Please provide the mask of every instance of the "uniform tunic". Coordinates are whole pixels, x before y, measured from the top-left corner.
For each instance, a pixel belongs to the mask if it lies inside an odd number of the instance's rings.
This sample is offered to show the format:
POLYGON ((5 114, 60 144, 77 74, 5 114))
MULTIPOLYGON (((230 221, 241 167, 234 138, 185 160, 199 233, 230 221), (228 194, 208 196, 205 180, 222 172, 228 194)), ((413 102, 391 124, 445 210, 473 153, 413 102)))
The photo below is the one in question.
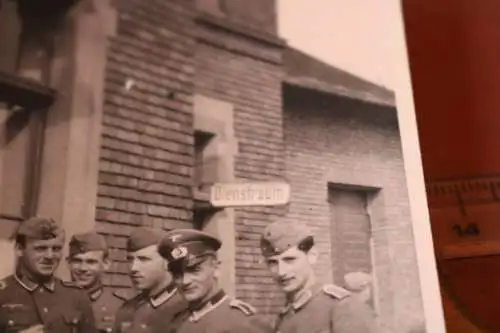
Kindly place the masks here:
MULTIPOLYGON (((149 333, 164 332, 169 326, 173 317, 178 313, 184 310, 187 306, 186 302, 175 288, 171 285, 152 298, 141 293, 126 301, 118 311, 116 318, 114 332, 121 333, 149 333)), ((116 292, 115 295, 120 296, 116 292)))
POLYGON ((99 332, 105 332, 109 333, 113 332, 115 317, 116 313, 123 303, 123 299, 120 298, 114 295, 113 292, 106 288, 102 284, 98 284, 98 285, 88 290, 88 295, 92 305, 92 308, 97 328, 98 328, 99 332))
POLYGON ((271 332, 271 327, 264 325, 264 323, 257 319, 253 312, 248 309, 238 301, 231 301, 225 293, 221 291, 214 296, 197 311, 191 311, 187 310, 177 316, 175 321, 170 330, 165 333, 266 333, 271 332))
POLYGON ((45 332, 64 333, 97 333, 90 303, 84 292, 74 284, 64 282, 55 278, 48 283, 39 284, 17 275, 12 275, 0 281, 0 332, 15 332, 26 329, 32 326, 43 324, 45 332))
POLYGON ((371 308, 357 297, 353 297, 348 291, 340 287, 333 285, 316 286, 305 292, 293 302, 287 305, 279 315, 275 324, 274 332, 289 333, 371 333, 378 332, 374 314, 371 308))

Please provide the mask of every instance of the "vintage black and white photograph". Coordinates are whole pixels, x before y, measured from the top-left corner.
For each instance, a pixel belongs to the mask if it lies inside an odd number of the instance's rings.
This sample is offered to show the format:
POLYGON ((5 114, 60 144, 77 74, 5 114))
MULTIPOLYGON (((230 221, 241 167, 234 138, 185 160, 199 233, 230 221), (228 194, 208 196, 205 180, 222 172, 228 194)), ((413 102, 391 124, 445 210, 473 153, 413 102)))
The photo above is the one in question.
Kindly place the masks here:
POLYGON ((396 7, 367 0, 297 1, 293 0, 0 0, 0 332, 53 332, 278 333, 427 333, 406 171, 394 76, 392 41, 401 18, 396 7))

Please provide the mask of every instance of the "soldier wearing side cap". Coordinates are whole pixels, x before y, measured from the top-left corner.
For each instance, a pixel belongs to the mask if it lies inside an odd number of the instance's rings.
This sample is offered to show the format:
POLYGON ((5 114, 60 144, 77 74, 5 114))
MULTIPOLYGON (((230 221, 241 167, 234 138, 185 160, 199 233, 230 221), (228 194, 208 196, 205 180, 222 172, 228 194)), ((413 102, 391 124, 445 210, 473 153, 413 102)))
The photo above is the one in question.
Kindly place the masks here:
POLYGON ((17 259, 15 273, 0 281, 0 332, 23 332, 27 333, 42 332, 73 333, 97 333, 91 305, 83 290, 73 283, 66 283, 54 277, 54 273, 60 263, 65 240, 65 232, 51 219, 34 217, 21 222, 13 235, 17 259))
POLYGON ((163 238, 158 247, 158 251, 169 263, 169 268, 180 291, 189 304, 188 309, 177 316, 174 325, 165 333, 197 333, 201 332, 222 333, 234 332, 243 333, 257 333, 270 332, 270 327, 267 327, 255 317, 255 309, 250 305, 242 301, 230 298, 219 285, 218 280, 220 262, 217 257, 217 252, 221 246, 221 241, 205 232, 189 229, 173 230, 163 238))
POLYGON ((91 231, 73 235, 69 245, 69 255, 67 259, 71 275, 72 280, 86 291, 92 306, 97 327, 100 332, 112 332, 116 312, 123 303, 122 299, 115 296, 110 289, 103 286, 102 279, 105 272, 109 267, 109 251, 104 237, 96 232, 91 231))
POLYGON ((162 332, 169 327, 174 315, 185 309, 187 305, 177 290, 167 269, 167 262, 157 253, 157 246, 165 232, 159 229, 144 227, 139 227, 132 232, 127 242, 127 246, 130 277, 135 287, 139 292, 131 297, 125 297, 119 292, 115 293, 116 296, 124 298, 125 302, 116 315, 115 331, 121 333, 162 332))
POLYGON ((369 333, 378 332, 378 328, 372 311, 369 306, 351 295, 349 291, 337 285, 323 285, 316 280, 313 267, 318 255, 314 247, 314 236, 303 224, 279 222, 271 223, 264 231, 261 238, 261 251, 272 275, 286 295, 287 302, 275 322, 274 332, 294 332, 298 333, 313 332, 348 333, 369 333))

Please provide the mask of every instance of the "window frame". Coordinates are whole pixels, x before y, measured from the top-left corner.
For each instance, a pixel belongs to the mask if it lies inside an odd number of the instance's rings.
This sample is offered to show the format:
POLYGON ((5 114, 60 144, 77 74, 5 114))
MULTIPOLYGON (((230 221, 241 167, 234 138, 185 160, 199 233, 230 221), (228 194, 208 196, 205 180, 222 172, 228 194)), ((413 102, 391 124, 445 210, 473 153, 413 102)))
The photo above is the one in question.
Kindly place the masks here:
POLYGON ((26 150, 21 151, 25 154, 26 168, 23 177, 21 206, 19 207, 20 215, 8 213, 0 212, 0 219, 19 221, 36 214, 37 208, 41 174, 42 153, 44 142, 44 132, 46 120, 46 116, 49 108, 55 100, 56 94, 54 90, 39 83, 34 80, 22 77, 21 76, 0 71, 0 102, 8 104, 6 108, 0 112, 10 112, 8 117, 19 116, 24 116, 28 117, 28 140, 26 150))
POLYGON ((202 230, 207 222, 213 216, 221 209, 212 206, 210 202, 210 193, 205 190, 210 187, 211 184, 207 184, 203 182, 204 177, 203 174, 203 156, 204 150, 216 137, 215 133, 199 130, 194 130, 194 165, 193 180, 194 178, 193 195, 194 202, 193 209, 193 226, 197 229, 202 230))

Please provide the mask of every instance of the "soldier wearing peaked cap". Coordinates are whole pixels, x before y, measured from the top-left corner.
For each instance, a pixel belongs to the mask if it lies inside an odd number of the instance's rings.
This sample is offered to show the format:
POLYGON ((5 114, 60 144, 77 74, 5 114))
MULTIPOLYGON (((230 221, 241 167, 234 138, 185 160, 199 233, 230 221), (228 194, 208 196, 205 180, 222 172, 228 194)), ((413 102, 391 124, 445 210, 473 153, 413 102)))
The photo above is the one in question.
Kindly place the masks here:
POLYGON ((247 333, 255 333, 270 332, 270 328, 266 326, 255 317, 255 308, 239 300, 229 298, 218 283, 219 267, 220 263, 217 258, 217 252, 221 246, 220 240, 204 232, 190 229, 173 230, 164 237, 158 247, 158 251, 169 263, 169 268, 180 291, 189 304, 188 309, 177 316, 173 326, 165 332, 172 333, 197 333, 201 332, 222 333, 230 332, 247 333))
POLYGON ((323 285, 316 281, 312 265, 317 261, 317 253, 314 247, 314 236, 304 225, 296 223, 287 223, 279 221, 271 224, 264 230, 261 239, 261 251, 272 275, 286 295, 287 302, 277 319, 275 323, 274 332, 294 332, 299 333, 314 332, 347 333, 368 333, 379 332, 372 310, 366 304, 351 296, 349 291, 337 285, 323 285))
POLYGON ((100 332, 112 332, 114 323, 115 314, 119 307, 123 304, 123 300, 113 295, 112 291, 102 285, 102 278, 105 272, 109 267, 108 248, 104 237, 96 232, 91 231, 86 233, 75 234, 70 241, 69 246, 69 255, 67 259, 72 279, 77 284, 84 289, 87 293, 92 306, 96 324, 100 332))
POLYGON ((187 307, 186 303, 177 290, 167 269, 167 262, 157 253, 157 245, 165 233, 163 230, 146 227, 139 227, 134 230, 128 239, 127 244, 129 267, 129 273, 133 284, 139 292, 131 297, 118 293, 114 294, 127 300, 116 314, 115 331, 123 333, 162 332, 170 326, 173 316, 187 307))
POLYGON ((75 333, 97 333, 90 303, 84 292, 73 283, 66 283, 54 277, 54 273, 60 263, 65 239, 65 232, 51 219, 34 217, 21 222, 13 236, 17 260, 15 273, 0 281, 0 332, 23 332, 27 333, 42 332, 75 333))

